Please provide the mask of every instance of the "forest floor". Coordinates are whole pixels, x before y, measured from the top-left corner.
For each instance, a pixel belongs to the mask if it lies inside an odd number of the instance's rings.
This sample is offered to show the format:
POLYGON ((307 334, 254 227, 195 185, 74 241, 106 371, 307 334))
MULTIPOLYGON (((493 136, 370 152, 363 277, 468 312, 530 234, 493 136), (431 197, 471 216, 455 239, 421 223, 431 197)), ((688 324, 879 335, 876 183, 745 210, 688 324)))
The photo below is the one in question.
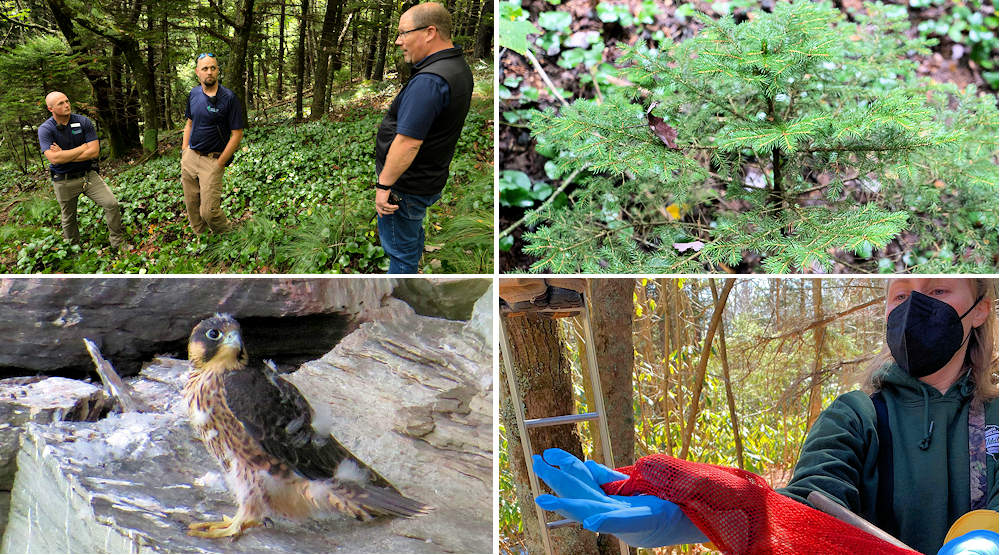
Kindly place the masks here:
MULTIPOLYGON (((179 171, 180 129, 160 133, 158 151, 101 163, 101 173, 120 203, 130 252, 116 252, 110 249, 102 211, 88 199, 78 201, 81 244, 73 245, 61 238, 59 211, 45 170, 26 175, 6 167, 0 178, 0 273, 382 273, 389 261, 378 243, 373 204, 374 138, 378 124, 399 87, 396 81, 343 84, 334 91, 331 111, 317 122, 294 123, 294 102, 250 112, 246 136, 225 173, 222 208, 234 226, 230 232, 197 236, 190 230, 182 200, 179 171)), ((421 271, 427 273, 485 273, 493 270, 493 71, 489 61, 477 61, 473 67, 476 82, 472 106, 451 167, 452 175, 440 201, 430 209, 425 220, 426 244, 421 271)))
MULTIPOLYGON (((595 96, 589 64, 579 63, 569 68, 559 65, 560 54, 571 48, 583 51, 596 34, 605 45, 601 62, 613 64, 620 56, 624 46, 649 40, 660 31, 677 43, 697 34, 701 26, 693 17, 684 17, 682 8, 693 8, 710 15, 718 5, 728 6, 738 20, 752 9, 758 9, 760 3, 750 0, 674 2, 670 0, 625 0, 621 3, 635 18, 647 13, 652 16, 653 23, 621 25, 621 19, 605 24, 587 0, 523 0, 521 5, 531 21, 538 23, 540 13, 556 11, 568 12, 572 18, 562 33, 570 35, 561 45, 557 42, 545 51, 544 44, 534 49, 541 66, 557 88, 565 90, 574 98, 591 98, 595 96)), ((506 49, 501 51, 498 80, 500 84, 499 155, 498 170, 515 170, 525 173, 536 189, 551 190, 560 185, 546 174, 546 158, 538 153, 523 115, 528 110, 559 106, 559 102, 549 94, 541 76, 524 57, 506 49), (522 90, 534 88, 539 92, 531 97, 505 90, 504 82, 522 90)), ((940 82, 951 82, 963 88, 972 83, 981 91, 996 94, 995 73, 989 74, 995 82, 987 83, 986 73, 974 60, 969 47, 948 37, 935 35, 940 41, 929 56, 914 54, 910 57, 919 64, 918 75, 940 82)), ((538 259, 521 251, 525 244, 522 236, 530 227, 522 225, 511 232, 507 245, 501 242, 500 273, 526 273, 538 259)), ((911 26, 906 36, 916 37, 920 25, 948 23, 947 4, 933 0, 911 0, 908 5, 908 14, 911 26)), ((542 203, 542 198, 536 197, 532 206, 509 206, 501 201, 498 233, 509 228, 542 203)), ((912 233, 904 232, 884 249, 883 257, 898 259, 921 240, 912 233)), ((846 252, 839 252, 832 273, 856 273, 865 262, 846 252)), ((723 271, 760 272, 760 260, 757 256, 735 268, 718 268, 723 271)), ((844 11, 864 8, 862 0, 838 0, 833 3, 844 11)), ((996 35, 996 11, 987 1, 979 11, 992 12, 992 36, 996 35)), ((853 187, 859 196, 863 196, 858 180, 854 180, 853 187)), ((995 65, 997 54, 994 40, 991 55, 995 65)), ((569 196, 576 188, 575 182, 564 191, 569 196)), ((774 4, 773 0, 763 0, 765 9, 774 4)), ((894 271, 900 271, 901 263, 897 262, 894 271)), ((864 271, 876 271, 872 266, 864 271)), ((908 4, 897 0, 891 3, 908 4)), ((504 186, 501 182, 501 200, 504 186)))

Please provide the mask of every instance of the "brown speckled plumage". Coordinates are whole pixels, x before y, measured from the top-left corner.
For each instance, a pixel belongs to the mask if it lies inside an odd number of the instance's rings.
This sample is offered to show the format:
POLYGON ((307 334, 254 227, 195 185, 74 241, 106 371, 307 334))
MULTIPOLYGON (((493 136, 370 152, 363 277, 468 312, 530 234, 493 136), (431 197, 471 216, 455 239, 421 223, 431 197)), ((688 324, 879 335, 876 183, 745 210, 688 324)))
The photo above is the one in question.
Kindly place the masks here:
POLYGON ((231 316, 218 314, 197 324, 189 339, 189 359, 193 366, 183 392, 193 427, 199 432, 207 448, 220 463, 228 486, 237 499, 240 507, 232 520, 191 524, 189 534, 207 537, 239 536, 246 528, 259 525, 271 516, 302 518, 317 510, 338 510, 363 521, 378 515, 413 516, 427 512, 430 508, 422 503, 402 496, 391 484, 360 461, 331 436, 315 431, 312 425, 312 409, 298 390, 270 368, 250 366, 238 324, 231 316))

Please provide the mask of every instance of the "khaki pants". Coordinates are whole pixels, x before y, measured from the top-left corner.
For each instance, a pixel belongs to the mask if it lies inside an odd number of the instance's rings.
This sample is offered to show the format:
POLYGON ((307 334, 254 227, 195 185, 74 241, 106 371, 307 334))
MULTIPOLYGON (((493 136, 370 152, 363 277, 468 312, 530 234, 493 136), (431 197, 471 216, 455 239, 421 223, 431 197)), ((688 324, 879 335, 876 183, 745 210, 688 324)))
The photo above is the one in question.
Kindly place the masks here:
POLYGON ((63 237, 72 242, 79 242, 80 237, 77 218, 78 198, 82 193, 103 208, 105 220, 109 230, 109 238, 112 246, 116 247, 123 243, 124 237, 121 220, 121 213, 119 203, 105 182, 96 171, 89 171, 85 176, 73 179, 53 181, 53 186, 56 198, 60 207, 63 237))
POLYGON ((222 177, 223 169, 218 167, 216 158, 198 154, 189 148, 183 152, 181 159, 182 182, 184 201, 189 221, 193 230, 197 234, 204 233, 206 226, 216 233, 227 231, 231 227, 221 208, 222 177))

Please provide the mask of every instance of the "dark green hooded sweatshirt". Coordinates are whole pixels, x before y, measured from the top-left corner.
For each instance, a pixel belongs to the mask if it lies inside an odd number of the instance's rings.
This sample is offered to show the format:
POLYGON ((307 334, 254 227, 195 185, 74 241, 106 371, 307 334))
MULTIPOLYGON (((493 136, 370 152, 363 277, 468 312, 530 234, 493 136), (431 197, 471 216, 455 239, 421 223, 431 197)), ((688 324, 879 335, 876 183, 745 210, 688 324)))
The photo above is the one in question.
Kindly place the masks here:
MULTIPOLYGON (((961 378, 944 394, 912 377, 894 363, 883 369, 882 392, 886 402, 892 439, 893 459, 893 524, 880 523, 876 517, 879 443, 876 414, 871 398, 865 392, 855 391, 840 396, 821 414, 808 434, 790 483, 777 491, 804 503, 807 495, 814 490, 821 491, 880 528, 899 530, 898 538, 911 547, 929 555, 937 554, 951 524, 970 509, 970 467, 968 415, 975 385, 967 375, 961 378), (928 432, 930 421, 935 422, 925 450, 920 447, 928 432)), ((998 469, 996 445, 994 441, 987 457, 987 509, 998 510, 998 469)), ((998 401, 994 398, 985 401, 985 422, 995 438, 998 419, 998 401)))

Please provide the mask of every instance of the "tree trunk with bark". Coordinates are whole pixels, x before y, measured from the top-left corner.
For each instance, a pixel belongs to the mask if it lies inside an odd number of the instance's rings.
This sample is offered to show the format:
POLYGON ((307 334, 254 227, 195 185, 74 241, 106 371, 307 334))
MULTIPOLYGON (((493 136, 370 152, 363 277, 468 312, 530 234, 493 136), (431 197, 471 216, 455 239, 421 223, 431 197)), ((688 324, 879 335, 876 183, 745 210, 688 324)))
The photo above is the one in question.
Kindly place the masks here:
POLYGON ((296 104, 296 121, 304 121, 303 100, 305 77, 305 41, 307 29, 307 23, 309 11, 309 0, 301 0, 301 12, 298 42, 296 55, 297 61, 296 104))
MULTIPOLYGON (((718 331, 720 344, 719 355, 722 364, 723 376, 730 419, 733 430, 734 440, 738 466, 741 470, 745 468, 741 435, 739 421, 730 376, 725 330, 725 319, 723 318, 720 322, 718 331)), ((718 305, 719 299, 718 292, 714 280, 710 280, 710 285, 714 303, 718 305)))
POLYGON ((281 0, 280 5, 279 34, 279 43, 276 63, 278 72, 277 79, 276 95, 278 100, 282 99, 283 95, 283 88, 285 40, 286 8, 286 4, 285 0, 281 0))
POLYGON ((378 47, 378 51, 376 55, 376 63, 373 72, 372 78, 377 81, 382 81, 384 74, 389 40, 390 28, 394 11, 394 2, 390 0, 385 0, 383 15, 380 24, 377 42, 378 47))
POLYGON ((493 33, 494 22, 493 13, 493 1, 487 0, 482 2, 482 6, 479 16, 473 51, 473 57, 480 59, 486 59, 492 55, 493 33))
MULTIPOLYGON (((807 422, 807 430, 810 429, 822 410, 822 378, 821 371, 823 367, 823 354, 826 331, 825 324, 813 329, 814 349, 814 358, 811 376, 809 396, 809 408, 807 422)), ((822 281, 818 279, 813 279, 812 284, 813 316, 815 321, 822 321, 824 317, 823 310, 822 281)))
POLYGON ((335 38, 338 31, 335 27, 337 16, 341 3, 334 0, 330 0, 327 4, 321 30, 317 54, 317 61, 315 73, 313 104, 309 119, 316 120, 323 116, 327 110, 327 88, 331 54, 335 38))
MULTIPOLYGON (((233 61, 231 81, 230 86, 235 94, 242 102, 245 114, 249 109, 251 102, 247 88, 247 54, 249 40, 254 22, 254 16, 255 0, 244 0, 243 4, 234 26, 235 37, 231 44, 233 61)), ((244 117, 244 128, 249 124, 248 118, 244 117)))
MULTIPOLYGON (((574 404, 570 368, 560 341, 556 321, 533 313, 520 313, 503 317, 511 350, 515 375, 524 404, 525 417, 529 419, 570 414, 574 413, 574 404)), ((526 465, 511 397, 506 386, 507 380, 504 373, 500 412, 506 432, 510 470, 517 489, 517 495, 525 531, 525 540, 529 553, 543 553, 540 532, 535 515, 535 504, 531 495, 526 465)), ((575 426, 565 425, 535 429, 529 432, 535 454, 540 454, 547 448, 558 447, 583 459, 582 448, 575 426)), ((594 534, 578 527, 565 527, 551 531, 553 552, 560 554, 597 554, 597 547, 594 534)), ((554 513, 548 513, 548 521, 558 519, 554 513)), ((506 373, 505 364, 501 364, 501 372, 506 373)))
MULTIPOLYGON (((108 73, 90 64, 81 63, 81 71, 93 88, 97 114, 95 118, 99 126, 107 133, 111 156, 116 159, 129 151, 142 145, 137 132, 131 135, 127 122, 118 117, 114 101, 116 94, 108 73)), ((45 0, 52 14, 54 21, 69 45, 72 53, 79 59, 95 59, 105 57, 97 47, 87 46, 74 27, 74 15, 63 0, 45 0)))
POLYGON ((588 298, 594 334, 594 349, 601 378, 613 455, 616 468, 634 463, 634 430, 635 426, 632 401, 633 393, 632 374, 634 363, 632 335, 632 296, 634 288, 634 279, 597 279, 588 281, 590 293, 588 298))

